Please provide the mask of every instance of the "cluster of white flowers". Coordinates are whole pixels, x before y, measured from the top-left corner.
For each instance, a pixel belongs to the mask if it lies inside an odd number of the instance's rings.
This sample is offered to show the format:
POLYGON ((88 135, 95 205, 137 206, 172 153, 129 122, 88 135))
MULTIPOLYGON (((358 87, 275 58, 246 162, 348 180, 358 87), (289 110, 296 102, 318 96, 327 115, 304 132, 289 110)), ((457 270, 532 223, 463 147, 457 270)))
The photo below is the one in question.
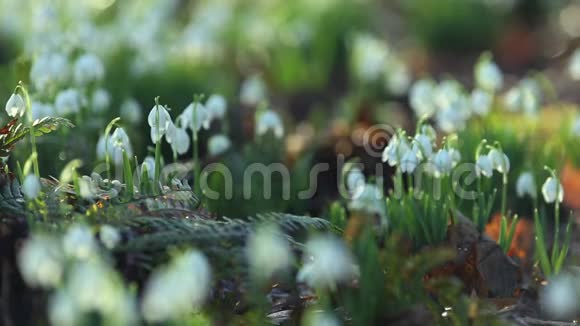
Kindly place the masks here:
POLYGON ((133 152, 129 137, 125 131, 123 127, 117 127, 111 135, 108 136, 102 135, 99 140, 97 144, 97 158, 102 160, 108 155, 109 157, 116 166, 121 166, 123 163, 123 152, 125 152, 128 158, 132 158, 133 152))
MULTIPOLYGON (((564 189, 554 173, 546 179, 541 188, 541 192, 545 202, 547 203, 562 202, 564 198, 564 189)), ((519 175, 516 184, 516 192, 518 197, 523 197, 527 195, 534 199, 537 197, 537 187, 533 172, 527 171, 519 175)))
POLYGON ((358 274, 358 268, 352 255, 349 250, 341 240, 330 235, 320 235, 312 238, 307 241, 304 254, 304 263, 297 276, 298 281, 306 283, 313 288, 334 290, 339 283, 347 282, 354 279, 358 274))
POLYGON ((530 116, 535 116, 541 108, 543 96, 541 88, 538 81, 530 77, 526 77, 518 82, 518 83, 508 90, 504 96, 503 101, 507 110, 514 112, 522 112, 530 116))
POLYGON ((438 178, 448 175, 451 171, 461 160, 461 156, 458 150, 447 145, 435 151, 433 147, 436 139, 436 134, 432 127, 428 125, 422 125, 413 138, 407 137, 404 131, 399 130, 397 134, 392 136, 387 146, 383 151, 382 160, 392 166, 398 166, 403 173, 413 173, 420 163, 425 163, 425 172, 429 173, 438 178))
POLYGON ((356 77, 363 82, 368 83, 383 81, 386 89, 391 93, 395 95, 403 95, 407 90, 411 80, 410 74, 406 66, 397 55, 395 55, 385 42, 369 35, 359 34, 353 38, 352 47, 352 63, 356 77))
POLYGON ((493 170, 497 171, 501 174, 507 174, 510 169, 510 161, 507 155, 500 149, 496 147, 492 147, 486 155, 480 154, 482 153, 477 153, 476 158, 476 172, 478 177, 483 176, 489 178, 493 175, 493 170))
POLYGON ((163 267, 153 273, 146 286, 141 307, 143 315, 146 321, 151 322, 158 322, 167 321, 184 316, 199 309, 208 296, 211 285, 211 271, 207 259, 199 252, 192 250, 188 250, 173 259, 168 266, 163 267))

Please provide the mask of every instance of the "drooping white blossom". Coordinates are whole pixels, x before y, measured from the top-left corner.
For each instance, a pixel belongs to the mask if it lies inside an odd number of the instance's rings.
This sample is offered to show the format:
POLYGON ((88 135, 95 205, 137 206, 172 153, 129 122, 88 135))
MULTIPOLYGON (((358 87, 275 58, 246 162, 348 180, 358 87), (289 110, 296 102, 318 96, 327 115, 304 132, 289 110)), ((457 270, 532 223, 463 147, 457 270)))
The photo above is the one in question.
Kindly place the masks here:
POLYGON ((435 85, 432 80, 422 79, 415 82, 411 87, 409 96, 411 108, 413 109, 417 117, 430 117, 435 114, 437 108, 434 102, 435 85))
POLYGON ((528 194, 531 198, 536 198, 537 194, 536 185, 534 177, 532 173, 528 171, 521 173, 518 178, 516 184, 516 192, 518 197, 523 197, 528 194))
POLYGON ((60 243, 55 239, 46 235, 35 234, 28 239, 23 243, 22 247, 18 253, 18 265, 23 278, 28 285, 49 288, 55 287, 60 284, 64 273, 64 259, 60 243))
POLYGON ((262 280, 268 280, 277 272, 281 272, 291 267, 294 259, 288 242, 277 228, 272 226, 262 226, 254 233, 249 237, 247 248, 247 255, 253 277, 262 280))
POLYGON ((21 190, 24 195, 26 199, 31 200, 37 198, 40 193, 41 189, 41 184, 39 178, 33 174, 28 174, 25 178, 22 185, 21 190))
POLYGON ((546 203, 552 203, 556 201, 562 202, 564 195, 564 190, 562 186, 558 180, 552 176, 547 178, 542 187, 542 194, 546 203))
POLYGON ((493 167, 492 162, 488 155, 481 155, 477 158, 476 163, 476 173, 479 177, 482 176, 489 178, 493 175, 493 167))
POLYGON ((96 255, 98 248, 95 239, 91 230, 88 226, 81 224, 74 224, 69 227, 62 239, 64 253, 69 257, 75 258, 80 260, 87 259, 95 255, 96 255))
POLYGON ((258 112, 256 115, 256 135, 261 136, 267 132, 271 130, 276 138, 282 138, 284 133, 284 127, 281 119, 279 115, 275 111, 271 110, 267 110, 262 112, 258 112))
POLYGON ((103 243, 106 248, 111 249, 115 248, 117 245, 121 240, 121 235, 119 231, 114 227, 110 225, 105 224, 100 227, 99 236, 100 241, 103 243))
POLYGON ((231 146, 231 142, 227 136, 222 134, 218 134, 210 137, 208 141, 208 153, 212 156, 217 156, 222 154, 228 150, 231 146))
POLYGON ((79 86, 85 86, 97 82, 101 81, 104 77, 105 73, 105 69, 103 64, 100 58, 95 55, 90 53, 86 53, 77 58, 74 64, 73 75, 75 83, 79 86))
POLYGON ((13 118, 19 118, 23 116, 25 114, 26 110, 26 105, 21 95, 16 93, 13 93, 10 97, 6 103, 5 108, 5 109, 8 115, 13 118))
POLYGON ((262 78, 258 75, 252 75, 242 83, 240 94, 240 100, 243 105, 255 107, 266 99, 267 92, 266 87, 262 78))
POLYGON ((489 92, 495 92, 499 90, 503 85, 503 76, 501 71, 497 65, 493 62, 491 56, 484 54, 477 63, 475 67, 475 80, 478 87, 483 89, 489 92))

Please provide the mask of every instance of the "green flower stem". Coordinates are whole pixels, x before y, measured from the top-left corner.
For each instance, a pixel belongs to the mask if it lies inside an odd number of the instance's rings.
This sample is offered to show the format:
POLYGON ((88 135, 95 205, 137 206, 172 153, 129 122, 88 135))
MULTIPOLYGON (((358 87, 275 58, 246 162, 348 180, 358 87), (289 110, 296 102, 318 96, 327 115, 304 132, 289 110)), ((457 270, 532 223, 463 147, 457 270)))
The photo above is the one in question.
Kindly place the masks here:
POLYGON ((199 158, 197 120, 198 114, 197 116, 198 103, 202 102, 203 95, 193 95, 193 115, 192 120, 193 124, 192 133, 192 140, 194 171, 194 193, 201 197, 202 195, 200 187, 200 182, 201 168, 199 158))
POLYGON ((559 236, 560 230, 560 221, 559 210, 560 204, 558 196, 559 196, 559 188, 558 186, 557 191, 555 205, 555 225, 552 253, 551 261, 553 266, 555 265, 557 258, 559 254, 559 248, 560 234, 559 236))
POLYGON ((155 152, 155 164, 154 181, 155 185, 154 186, 157 190, 160 181, 161 167, 161 139, 159 119, 159 97, 155 97, 156 109, 156 124, 157 132, 155 152))
POLYGON ((501 211, 501 215, 502 217, 506 217, 506 213, 507 195, 508 179, 507 172, 505 173, 503 173, 502 183, 502 194, 501 211))
POLYGON ((21 81, 17 87, 19 88, 23 94, 25 99, 26 104, 26 108, 28 116, 30 132, 30 138, 32 149, 33 168, 36 176, 40 178, 37 147, 36 142, 36 138, 34 130, 34 123, 33 125, 34 120, 32 115, 31 102, 29 94, 24 86, 21 81))

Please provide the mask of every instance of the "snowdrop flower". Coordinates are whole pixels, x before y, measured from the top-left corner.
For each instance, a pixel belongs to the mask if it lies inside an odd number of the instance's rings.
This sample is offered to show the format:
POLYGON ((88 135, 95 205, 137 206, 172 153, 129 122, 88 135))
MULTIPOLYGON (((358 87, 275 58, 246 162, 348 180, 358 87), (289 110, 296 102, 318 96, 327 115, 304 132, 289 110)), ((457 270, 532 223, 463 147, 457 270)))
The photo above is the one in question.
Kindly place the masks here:
POLYGON ((109 92, 104 89, 100 88, 93 92, 91 100, 91 109, 96 113, 100 113, 105 112, 108 108, 111 102, 111 98, 109 92))
POLYGON ((43 235, 39 235, 35 234, 25 241, 18 254, 18 265, 23 278, 30 286, 38 286, 48 288, 56 287, 61 281, 63 274, 63 268, 64 260, 59 242, 53 238, 43 235))
POLYGON ((447 175, 452 169, 453 165, 451 157, 448 151, 443 148, 438 151, 432 158, 432 162, 435 168, 435 177, 439 177, 447 175))
POLYGON ((109 143, 107 147, 109 154, 113 161, 117 166, 121 165, 123 162, 123 151, 126 151, 128 158, 132 157, 132 149, 129 138, 125 131, 122 127, 120 127, 115 129, 113 133, 109 138, 109 143))
POLYGON ((284 133, 284 127, 281 119, 279 115, 275 112, 271 110, 267 110, 256 114, 256 135, 261 136, 265 134, 270 130, 273 132, 276 138, 282 138, 284 133))
POLYGON ((487 54, 483 54, 475 66, 475 76, 476 84, 481 88, 489 92, 493 92, 498 91, 502 87, 503 83, 503 78, 502 73, 498 66, 492 61, 491 55, 487 54))
POLYGON ((440 110, 444 110, 448 108, 457 104, 461 100, 463 100, 464 96, 461 84, 455 80, 448 79, 440 82, 434 89, 432 98, 434 102, 440 110))
POLYGON ((293 256, 287 240, 282 235, 276 227, 270 226, 261 226, 255 233, 251 235, 248 241, 247 255, 253 276, 261 280, 268 280, 277 272, 288 269, 293 263, 293 256))
POLYGON ((31 106, 32 116, 33 120, 39 119, 48 116, 52 115, 54 111, 53 107, 49 104, 42 103, 37 101, 33 101, 31 102, 31 106))
POLYGON ((380 188, 373 184, 362 184, 362 189, 358 189, 356 193, 352 193, 352 197, 348 204, 349 209, 353 211, 365 212, 369 214, 374 215, 384 216, 385 212, 385 208, 384 195, 380 188))
POLYGON ((127 121, 131 124, 137 124, 141 122, 142 116, 142 108, 136 100, 132 98, 128 98, 121 104, 120 114, 123 121, 127 121))
POLYGON ((69 69, 68 58, 62 54, 58 53, 46 53, 34 59, 30 72, 30 79, 37 91, 46 92, 51 88, 53 89, 58 86, 64 84, 69 78, 69 69))
POLYGON ((437 138, 437 134, 435 130, 431 125, 427 124, 423 124, 420 128, 420 133, 429 137, 432 142, 436 140, 437 138))
POLYGON ((75 61, 74 65, 73 76, 75 83, 80 86, 84 86, 88 85, 92 83, 101 81, 104 77, 105 73, 105 69, 103 64, 101 60, 97 56, 93 54, 88 53, 82 55, 75 61))
POLYGON ((227 107, 227 103, 225 98, 218 94, 212 94, 208 99, 205 104, 205 108, 207 109, 210 121, 217 119, 223 119, 225 115, 227 107))
POLYGON ((71 296, 66 290, 59 290, 51 297, 48 309, 48 314, 49 320, 52 325, 56 325, 71 326, 78 325, 80 322, 81 314, 78 307, 76 303, 71 296))
POLYGON ((57 95, 55 101, 55 107, 56 113, 60 116, 64 116, 76 113, 80 111, 84 103, 84 99, 77 89, 71 88, 60 91, 57 95))
POLYGON ((483 117, 487 115, 491 109, 493 101, 493 96, 489 93, 481 89, 474 89, 471 94, 470 100, 471 104, 472 111, 476 114, 483 117))
POLYGON ((41 191, 41 184, 39 178, 37 177, 33 174, 30 174, 25 177, 21 189, 21 191, 24 195, 26 199, 31 200, 37 198, 41 191))
POLYGON ((100 239, 106 248, 111 249, 115 248, 117 245, 121 240, 121 235, 119 231, 115 228, 113 226, 107 225, 105 224, 100 227, 99 236, 100 239))
POLYGON ((580 80, 580 49, 576 49, 571 57, 569 62, 568 65, 568 72, 572 79, 577 81, 580 80))
POLYGON ((452 167, 455 167, 461 160, 461 155, 459 151, 457 149, 453 148, 449 148, 448 151, 450 158, 451 156, 452 167))
POLYGON ((410 74, 406 65, 398 59, 392 57, 390 61, 389 61, 385 70, 385 81, 387 90, 391 93, 395 95, 403 95, 408 89, 411 82, 411 78, 410 74))
POLYGON ((426 159, 430 158, 433 152, 433 148, 432 139, 428 136, 424 134, 416 134, 414 138, 414 143, 418 145, 419 152, 417 153, 422 157, 420 158, 426 159))
POLYGON ((257 75, 253 75, 242 83, 240 94, 240 99, 241 103, 247 106, 257 106, 258 104, 266 99, 266 86, 263 81, 261 77, 257 75))
POLYGON ((382 154, 382 161, 387 162, 390 166, 394 166, 400 163, 400 161, 405 153, 411 150, 410 146, 404 136, 394 135, 390 140, 387 146, 384 150, 382 154))
POLYGON ((389 50, 385 43, 373 37, 366 35, 359 35, 354 38, 353 47, 353 59, 354 71, 358 79, 365 82, 371 82, 375 81, 380 77, 381 71, 379 67, 384 67, 389 56, 389 50))
POLYGON ((310 308, 304 316, 302 321, 302 325, 309 326, 340 326, 341 323, 337 317, 333 314, 329 312, 323 311, 316 311, 310 308))
POLYGON ((193 312, 201 307, 205 300, 210 289, 211 275, 210 267, 206 258, 200 253, 194 250, 190 250, 173 259, 170 264, 154 272, 152 276, 149 280, 145 288, 141 309, 145 320, 149 322, 158 322, 170 320, 178 316, 183 316, 193 312))
POLYGON ((167 142, 171 145, 173 151, 180 155, 185 154, 188 150, 190 146, 190 138, 187 133, 185 128, 178 128, 170 121, 167 129, 166 138, 167 142))
POLYGON ((523 172, 518 178, 516 184, 516 192, 518 197, 524 197, 526 194, 535 199, 537 195, 536 190, 536 185, 534 177, 531 172, 523 172))
POLYGON ((559 318, 572 318, 578 311, 580 300, 578 285, 578 281, 573 276, 560 274, 550 280, 548 284, 544 289, 541 298, 542 307, 544 307, 550 315, 559 318))
POLYGON ((202 127, 205 129, 209 129, 211 118, 210 114, 207 109, 203 104, 199 103, 190 103, 182 113, 179 118, 180 128, 189 128, 193 131, 198 132, 202 127))
POLYGON ((147 156, 144 160, 141 167, 141 173, 144 173, 142 172, 145 168, 146 169, 149 177, 152 181, 154 179, 155 163, 155 158, 151 156, 147 156))
POLYGON ((357 167, 353 167, 346 172, 346 188, 352 198, 359 198, 364 190, 366 186, 365 176, 361 170, 357 167))
POLYGON ((95 255, 97 251, 97 246, 91 230, 89 227, 81 224, 75 224, 70 226, 62 239, 64 252, 69 257, 75 258, 83 260, 91 257, 95 255))
POLYGON ((208 141, 208 151, 211 156, 217 156, 222 154, 225 152, 231 147, 231 143, 228 137, 222 134, 218 134, 210 137, 208 141))
POLYGON ((413 84, 410 90, 410 104, 415 113, 417 117, 430 117, 436 112, 436 107, 433 99, 435 90, 435 84, 430 80, 425 79, 421 79, 413 84))
POLYGON ((351 280, 357 275, 357 269, 353 257, 343 242, 331 235, 321 235, 311 238, 306 244, 304 259, 304 263, 297 276, 298 282, 304 282, 314 288, 335 290, 337 284, 351 280))
POLYGON ((8 115, 13 118, 19 118, 23 116, 25 114, 26 110, 26 105, 21 95, 19 94, 13 93, 8 100, 5 106, 5 109, 8 115))
POLYGON ((403 155, 401 159, 400 166, 401 172, 410 174, 413 173, 419 163, 419 157, 418 159, 419 151, 415 144, 411 150, 409 150, 404 154, 403 155))
POLYGON ((493 174, 493 167, 492 162, 488 155, 480 155, 477 159, 475 169, 476 169, 476 173, 478 177, 484 176, 488 178, 490 178, 493 174))
POLYGON ((171 121, 170 115, 166 108, 160 105, 156 104, 151 110, 148 116, 148 123, 151 129, 151 138, 153 143, 158 143, 165 134, 168 128, 171 121))
POLYGON ((558 180, 552 176, 549 176, 546 180, 542 187, 542 194, 546 203, 552 203, 556 201, 556 198, 559 202, 563 202, 564 190, 562 186, 558 180))
POLYGON ((469 118, 471 114, 469 107, 468 99, 464 95, 460 94, 453 99, 439 101, 449 102, 446 106, 440 106, 440 107, 436 114, 435 119, 439 128, 440 129, 447 133, 451 133, 465 128, 466 122, 469 118))
POLYGON ((525 78, 517 85, 513 87, 505 94, 504 103, 507 109, 513 112, 521 110, 528 115, 536 115, 541 106, 542 96, 540 87, 535 80, 529 78, 525 78))
POLYGON ((492 148, 488 154, 489 157, 491 161, 493 168, 497 170, 498 172, 502 174, 506 174, 509 172, 510 168, 510 163, 509 159, 506 154, 495 148, 492 148))

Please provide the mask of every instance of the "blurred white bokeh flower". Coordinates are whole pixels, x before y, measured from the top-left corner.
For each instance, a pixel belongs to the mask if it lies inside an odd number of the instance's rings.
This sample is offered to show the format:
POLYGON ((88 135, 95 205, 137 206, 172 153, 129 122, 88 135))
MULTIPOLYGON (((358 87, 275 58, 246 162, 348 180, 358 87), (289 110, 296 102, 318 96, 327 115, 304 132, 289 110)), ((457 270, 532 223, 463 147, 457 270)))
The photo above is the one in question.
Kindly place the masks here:
POLYGON ((346 245, 339 239, 330 235, 318 235, 308 240, 305 247, 304 258, 304 263, 297 276, 298 282, 303 282, 314 288, 334 290, 338 284, 352 280, 359 273, 353 257, 346 245))
POLYGON ((39 178, 33 174, 30 174, 25 177, 21 189, 21 191, 24 195, 26 199, 31 200, 36 198, 40 194, 41 188, 41 184, 39 178))
POLYGON ((259 75, 252 75, 243 82, 241 86, 240 95, 240 99, 241 103, 247 106, 251 106, 255 107, 266 99, 267 94, 266 87, 262 79, 259 75))
POLYGON ((104 77, 105 73, 105 69, 101 59, 97 56, 91 53, 86 53, 77 58, 74 64, 73 73, 74 80, 76 84, 80 86, 84 86, 101 81, 104 77))
POLYGON ((159 322, 171 320, 193 312, 199 309, 207 298, 211 283, 211 271, 207 259, 199 252, 193 250, 189 250, 174 258, 167 266, 162 267, 153 273, 145 288, 143 299, 141 305, 141 311, 146 321, 151 322, 159 322))
POLYGON ((54 238, 44 235, 34 234, 25 241, 18 254, 18 263, 21 274, 26 283, 32 286, 38 286, 48 288, 56 287, 60 283, 64 273, 64 257, 60 243, 54 238))
POLYGON ((471 104, 472 111, 476 114, 480 116, 487 116, 491 109, 493 102, 493 96, 488 92, 481 89, 474 89, 471 94, 470 100, 471 104))
POLYGON ((435 90, 435 84, 433 81, 426 79, 422 79, 415 82, 411 87, 409 96, 410 100, 410 104, 417 117, 431 117, 436 111, 436 107, 433 99, 435 90))
POLYGON ((53 325, 72 326, 80 324, 81 315, 78 307, 76 303, 70 295, 66 290, 61 289, 54 294, 52 296, 49 303, 48 312, 49 321, 53 325))
POLYGON ((478 87, 483 89, 489 92, 494 92, 499 90, 503 85, 503 76, 501 71, 495 62, 492 61, 491 55, 486 53, 487 54, 482 55, 475 67, 475 80, 478 87))
POLYGON ((284 238, 282 233, 275 226, 261 226, 248 238, 247 255, 251 269, 251 274, 258 280, 268 280, 277 272, 283 271, 289 268, 292 264, 294 260, 288 241, 284 238))
POLYGON ((44 53, 34 59, 30 72, 30 79, 36 91, 43 93, 46 93, 50 90, 54 90, 68 81, 70 74, 70 69, 68 59, 66 56, 60 53, 44 53))
POLYGON ((552 316, 560 319, 569 318, 573 318, 580 310, 580 298, 578 282, 579 281, 572 276, 567 274, 561 274, 552 278, 543 290, 540 300, 543 308, 552 316))
POLYGON ((348 203, 348 208, 353 211, 364 212, 372 215, 376 214, 382 217, 385 216, 385 198, 382 190, 377 185, 373 184, 364 184, 358 188, 356 192, 351 193, 351 197, 348 203))
POLYGON ((100 241, 101 241, 106 248, 111 249, 115 248, 117 245, 121 240, 121 236, 120 232, 114 227, 106 224, 100 227, 99 236, 100 241))
POLYGON ((218 119, 223 119, 225 115, 227 108, 227 102, 225 98, 221 95, 217 94, 212 94, 207 100, 205 104, 209 116, 209 120, 212 121, 218 119))
POLYGON ((52 105, 36 101, 32 101, 31 103, 31 107, 32 115, 33 120, 39 119, 44 117, 53 115, 54 113, 54 109, 52 105))
POLYGON ((73 88, 69 88, 59 92, 56 96, 55 103, 54 105, 57 115, 61 116, 65 116, 77 113, 80 111, 84 104, 85 100, 81 94, 77 89, 73 88))
POLYGON ((217 156, 222 154, 226 152, 231 146, 231 142, 229 138, 225 135, 221 134, 217 134, 210 137, 208 141, 208 153, 212 156, 217 156))
POLYGON ((306 313, 303 317, 302 321, 302 325, 307 326, 339 326, 343 324, 340 321, 335 315, 330 312, 319 310, 315 310, 311 308, 306 313))
POLYGON ((102 113, 106 111, 109 107, 111 102, 111 98, 109 92, 106 90, 102 88, 98 88, 93 92, 91 100, 91 108, 94 113, 102 113))
POLYGON ((271 130, 276 138, 282 138, 284 134, 284 127, 281 119, 279 115, 275 111, 271 110, 267 110, 265 111, 256 113, 256 135, 262 136, 271 130))
POLYGON ((531 198, 536 198, 537 194, 536 185, 534 177, 532 173, 527 171, 520 174, 517 180, 516 185, 516 192, 518 197, 523 197, 528 194, 531 198))
POLYGON ((93 257, 97 254, 98 250, 97 244, 93 235, 92 231, 88 226, 81 224, 74 224, 69 227, 62 239, 64 253, 69 257, 79 259, 81 260, 93 257))
POLYGON ((143 115, 142 108, 136 100, 132 98, 128 98, 124 100, 121 106, 120 115, 123 121, 127 121, 131 124, 135 125, 141 122, 142 116, 143 115))

